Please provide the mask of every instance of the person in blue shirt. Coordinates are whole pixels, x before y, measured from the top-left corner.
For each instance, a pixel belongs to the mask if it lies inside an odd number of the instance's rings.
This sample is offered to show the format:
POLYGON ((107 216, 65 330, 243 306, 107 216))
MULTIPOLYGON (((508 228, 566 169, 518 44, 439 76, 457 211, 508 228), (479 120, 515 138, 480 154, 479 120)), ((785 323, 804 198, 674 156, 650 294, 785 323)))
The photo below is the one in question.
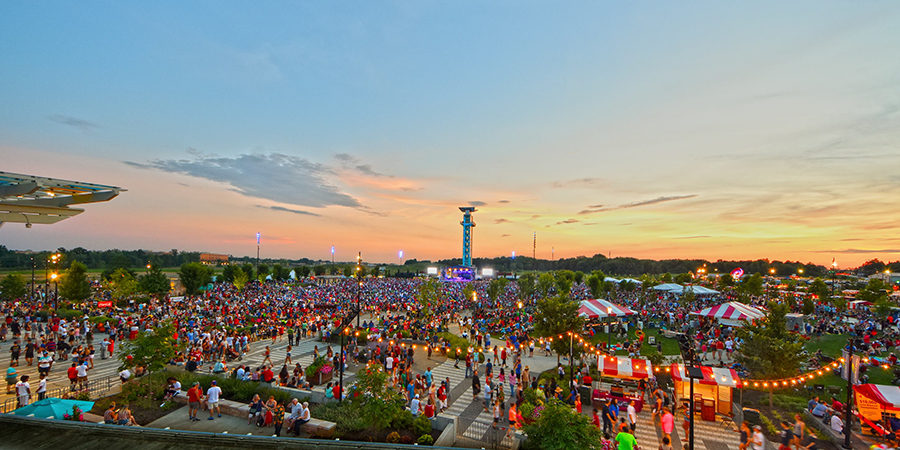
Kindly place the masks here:
POLYGON ((815 417, 820 417, 820 418, 824 417, 826 412, 827 408, 823 403, 817 403, 817 405, 813 408, 812 413, 815 417))

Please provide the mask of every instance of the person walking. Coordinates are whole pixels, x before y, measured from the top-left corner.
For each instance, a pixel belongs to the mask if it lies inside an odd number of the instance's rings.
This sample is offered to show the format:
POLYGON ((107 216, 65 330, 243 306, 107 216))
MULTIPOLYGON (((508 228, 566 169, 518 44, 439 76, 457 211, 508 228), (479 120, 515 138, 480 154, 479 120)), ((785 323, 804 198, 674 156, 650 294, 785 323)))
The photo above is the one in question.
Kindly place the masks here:
POLYGON ((189 421, 200 421, 197 417, 197 412, 200 410, 201 402, 203 396, 202 391, 200 387, 199 382, 195 381, 192 385, 187 394, 188 398, 189 414, 189 421))
POLYGON ((219 418, 221 418, 221 414, 219 406, 219 402, 222 391, 217 385, 216 379, 211 382, 211 387, 207 390, 206 399, 209 412, 210 416, 207 420, 214 420, 213 413, 214 408, 219 418))

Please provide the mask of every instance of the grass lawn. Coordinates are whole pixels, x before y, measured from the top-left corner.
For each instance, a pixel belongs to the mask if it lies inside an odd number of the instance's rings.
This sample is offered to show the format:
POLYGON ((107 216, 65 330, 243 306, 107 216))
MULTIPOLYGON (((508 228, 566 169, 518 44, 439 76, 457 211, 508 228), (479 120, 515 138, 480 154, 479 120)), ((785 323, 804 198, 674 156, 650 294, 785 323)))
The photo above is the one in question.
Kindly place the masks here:
POLYGON ((805 347, 810 354, 814 354, 818 350, 822 350, 823 354, 835 358, 839 358, 841 354, 841 350, 847 343, 849 335, 844 334, 840 335, 835 334, 833 335, 823 335, 819 341, 814 337, 807 343, 805 347))
MULTIPOLYGON (((653 329, 645 328, 643 331, 645 334, 644 346, 642 350, 643 354, 650 351, 655 351, 655 346, 646 345, 650 336, 656 336, 657 342, 662 343, 662 353, 665 355, 676 355, 680 354, 678 342, 674 339, 667 338, 662 336, 659 329, 653 329)), ((608 337, 607 333, 602 333, 602 327, 598 329, 591 341, 594 345, 600 342, 606 342, 608 337)), ((628 332, 629 340, 633 342, 636 338, 636 328, 632 327, 628 332)), ((611 338, 611 343, 622 343, 625 339, 618 339, 614 333, 611 338)), ((627 351, 619 350, 616 355, 627 355, 627 351)))

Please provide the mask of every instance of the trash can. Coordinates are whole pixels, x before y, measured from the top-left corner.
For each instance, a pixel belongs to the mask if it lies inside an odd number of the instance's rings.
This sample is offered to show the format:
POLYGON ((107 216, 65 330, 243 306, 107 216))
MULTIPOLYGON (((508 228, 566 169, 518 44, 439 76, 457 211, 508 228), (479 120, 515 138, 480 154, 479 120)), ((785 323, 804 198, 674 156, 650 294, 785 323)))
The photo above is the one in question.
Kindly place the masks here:
POLYGON ((746 421, 752 425, 761 425, 760 414, 758 410, 746 407, 742 409, 743 420, 746 421))
POLYGON ((655 345, 656 343, 656 336, 654 335, 650 335, 648 338, 648 344, 651 345, 655 345))
POLYGON ((591 405, 592 400, 591 395, 591 387, 587 386, 581 386, 579 389, 579 393, 581 397, 582 403, 584 405, 591 405))
POLYGON ((702 404, 701 415, 701 419, 705 421, 709 421, 714 422, 716 417, 715 401, 711 399, 703 399, 702 404))

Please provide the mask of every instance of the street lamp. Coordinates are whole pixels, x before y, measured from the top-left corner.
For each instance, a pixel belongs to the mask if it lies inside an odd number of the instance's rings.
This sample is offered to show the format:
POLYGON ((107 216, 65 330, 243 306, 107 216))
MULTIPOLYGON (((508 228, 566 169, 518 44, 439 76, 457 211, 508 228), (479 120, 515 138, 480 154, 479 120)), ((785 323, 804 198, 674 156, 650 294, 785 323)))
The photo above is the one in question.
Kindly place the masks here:
POLYGON ((832 269, 832 274, 831 295, 831 300, 834 301, 834 296, 836 277, 836 269, 837 265, 835 260, 833 258, 832 269))
MULTIPOLYGON (((361 316, 360 301, 362 284, 362 280, 359 276, 361 272, 361 250, 358 254, 358 261, 356 269, 356 274, 358 283, 357 290, 357 330, 360 326, 360 314, 361 316)), ((343 390, 340 394, 343 395, 343 390)))
POLYGON ((31 299, 32 303, 34 301, 35 289, 35 268, 36 264, 33 255, 31 258, 32 267, 31 294, 31 299))
MULTIPOLYGON (((607 325, 608 334, 607 347, 607 351, 611 351, 611 332, 612 326, 611 322, 607 325)), ((608 319, 610 319, 611 320, 612 316, 612 312, 611 307, 607 307, 607 311, 608 319)), ((615 354, 614 352, 613 355, 615 354)))
POLYGON ((58 283, 57 278, 58 280, 58 274, 54 272, 51 276, 51 281, 52 279, 55 285, 55 292, 54 299, 58 298, 58 283))

